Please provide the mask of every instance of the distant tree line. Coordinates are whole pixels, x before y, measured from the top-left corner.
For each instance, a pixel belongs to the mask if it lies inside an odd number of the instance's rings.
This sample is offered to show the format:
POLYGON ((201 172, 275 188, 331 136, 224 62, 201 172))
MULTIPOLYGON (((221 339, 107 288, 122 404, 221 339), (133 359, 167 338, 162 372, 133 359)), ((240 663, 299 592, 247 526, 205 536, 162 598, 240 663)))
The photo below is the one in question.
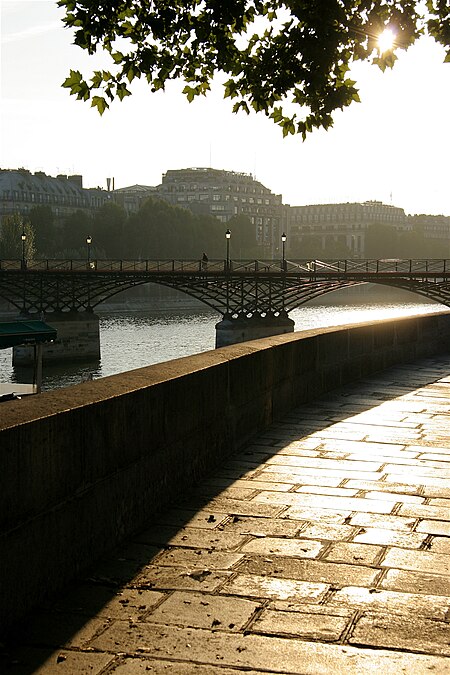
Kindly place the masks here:
MULTIPOLYGON (((93 258, 124 259, 200 259, 205 252, 208 258, 223 259, 226 254, 225 229, 231 229, 230 257, 253 259, 269 256, 256 244, 255 229, 247 215, 237 215, 224 224, 213 216, 193 214, 190 210, 171 205, 161 200, 150 198, 144 202, 138 212, 128 216, 123 208, 115 203, 107 203, 92 214, 81 209, 62 219, 56 219, 50 206, 35 206, 26 217, 15 215, 3 218, 0 233, 0 258, 20 258, 24 251, 27 258, 84 258, 87 254, 86 236, 93 238, 90 253, 93 258), (25 233, 25 243, 21 242, 25 233)), ((366 229, 363 258, 450 258, 450 237, 430 238, 424 235, 428 216, 413 216, 411 231, 397 231, 392 225, 372 224, 366 229)), ((293 259, 341 259, 357 257, 355 251, 348 247, 345 235, 327 235, 304 231, 299 239, 288 241, 287 256, 293 259)))
MULTIPOLYGON (((413 220, 411 231, 397 231, 394 227, 384 224, 370 224, 365 233, 364 251, 362 257, 373 259, 390 258, 417 259, 430 258, 450 258, 450 232, 448 238, 430 238, 425 236, 425 220, 417 215, 413 220)), ((333 259, 341 259, 358 257, 357 253, 347 246, 345 235, 333 237, 320 234, 304 233, 300 241, 291 242, 289 253, 290 258, 333 259)))
POLYGON ((228 227, 231 231, 230 252, 233 257, 254 258, 258 256, 254 227, 247 216, 235 216, 225 224, 210 215, 197 215, 186 209, 171 205, 161 200, 150 198, 144 202, 138 212, 128 216, 120 204, 106 203, 93 214, 79 210, 61 219, 56 219, 49 206, 37 206, 31 209, 26 219, 16 215, 3 218, 0 236, 0 258, 20 258, 22 254, 21 233, 26 226, 26 257, 49 258, 84 258, 87 253, 86 236, 92 237, 91 252, 92 257, 114 259, 162 259, 185 258, 200 259, 204 253, 210 258, 224 258, 226 254, 225 232, 228 227))
POLYGON ((450 231, 447 236, 431 238, 426 235, 426 223, 427 217, 415 216, 411 218, 412 229, 408 231, 397 231, 391 226, 383 224, 374 224, 368 227, 366 238, 366 250, 365 257, 372 258, 415 258, 419 259, 430 258, 450 258, 450 231))

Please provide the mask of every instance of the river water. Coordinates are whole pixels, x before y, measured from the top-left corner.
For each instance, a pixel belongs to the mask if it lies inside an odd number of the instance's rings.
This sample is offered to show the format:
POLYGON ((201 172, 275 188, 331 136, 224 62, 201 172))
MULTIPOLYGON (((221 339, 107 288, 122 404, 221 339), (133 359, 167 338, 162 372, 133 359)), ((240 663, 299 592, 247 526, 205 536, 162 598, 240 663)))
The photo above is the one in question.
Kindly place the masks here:
MULTIPOLYGON (((120 311, 100 312, 101 361, 91 363, 70 362, 57 365, 44 365, 43 380, 43 390, 58 388, 81 382, 90 378, 94 379, 177 358, 213 349, 215 345, 215 325, 221 318, 215 311, 206 308, 159 311, 120 311)), ((344 325, 349 323, 432 312, 445 307, 431 302, 417 302, 417 296, 410 295, 411 299, 392 302, 361 302, 357 305, 345 304, 322 304, 306 305, 291 312, 289 316, 295 321, 295 331, 320 327, 344 325)), ((12 349, 0 350, 0 383, 26 383, 32 381, 32 374, 29 369, 12 367, 12 349)))

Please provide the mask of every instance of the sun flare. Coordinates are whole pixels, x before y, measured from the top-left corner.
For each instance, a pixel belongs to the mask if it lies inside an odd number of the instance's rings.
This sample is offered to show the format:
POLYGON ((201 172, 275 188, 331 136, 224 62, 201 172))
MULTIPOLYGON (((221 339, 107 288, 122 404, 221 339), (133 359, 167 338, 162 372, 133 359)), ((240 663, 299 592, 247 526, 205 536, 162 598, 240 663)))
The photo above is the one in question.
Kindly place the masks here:
POLYGON ((387 28, 378 36, 378 46, 381 53, 383 53, 392 49, 394 45, 395 38, 395 34, 391 28, 387 28))

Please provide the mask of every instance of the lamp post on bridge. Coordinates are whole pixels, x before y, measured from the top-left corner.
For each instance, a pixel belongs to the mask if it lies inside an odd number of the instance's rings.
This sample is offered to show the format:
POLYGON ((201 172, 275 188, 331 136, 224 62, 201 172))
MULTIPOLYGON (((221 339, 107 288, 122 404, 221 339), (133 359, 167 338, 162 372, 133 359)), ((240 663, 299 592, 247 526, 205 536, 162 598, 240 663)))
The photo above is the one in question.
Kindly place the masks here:
POLYGON ((225 234, 226 238, 226 247, 227 245, 226 252, 226 271, 229 272, 230 270, 230 244, 231 232, 228 228, 225 234))
MULTIPOLYGON (((26 261, 25 252, 26 236, 24 228, 21 235, 22 249, 21 269, 24 271, 26 270, 26 261)), ((22 302, 22 307, 21 314, 25 316, 27 315, 26 306, 26 287, 25 276, 23 276, 22 302)))
MULTIPOLYGON (((89 234, 86 238, 87 252, 87 269, 90 270, 91 268, 91 252, 90 248, 92 243, 92 238, 89 234)), ((90 282, 88 277, 87 285, 88 283, 87 296, 87 304, 86 311, 88 312, 92 312, 92 309, 90 303, 90 282)))
POLYGON ((287 238, 286 234, 283 232, 281 236, 282 246, 282 268, 285 273, 286 271, 286 265, 285 250, 285 246, 287 238))
POLYGON ((226 240, 226 266, 225 271, 227 276, 226 277, 226 317, 229 318, 229 297, 230 299, 229 278, 228 274, 230 271, 230 244, 231 232, 228 228, 225 234, 226 240))
POLYGON ((21 265, 22 269, 26 269, 25 247, 26 241, 26 235, 24 230, 22 230, 21 238, 22 246, 22 254, 21 265))
POLYGON ((89 234, 86 238, 87 250, 87 265, 89 269, 90 267, 90 259, 91 253, 90 249, 92 241, 92 238, 89 234))

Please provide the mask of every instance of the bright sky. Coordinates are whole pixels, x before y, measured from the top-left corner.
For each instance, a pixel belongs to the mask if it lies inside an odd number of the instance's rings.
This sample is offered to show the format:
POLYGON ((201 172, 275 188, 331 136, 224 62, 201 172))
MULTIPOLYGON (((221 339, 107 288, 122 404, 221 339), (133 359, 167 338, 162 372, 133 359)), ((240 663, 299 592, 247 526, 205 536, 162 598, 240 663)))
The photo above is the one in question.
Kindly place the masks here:
POLYGON ((450 124, 450 64, 443 64, 444 50, 425 37, 406 53, 402 53, 393 71, 382 74, 379 70, 360 63, 353 77, 358 80, 362 102, 336 115, 334 129, 316 132, 304 142, 298 137, 282 138, 281 130, 262 114, 233 114, 219 87, 208 97, 190 104, 178 93, 182 87, 175 83, 165 92, 152 93, 142 80, 132 84, 133 96, 116 103, 101 117, 89 104, 78 101, 60 86, 73 67, 89 76, 96 64, 80 49, 71 45, 72 33, 63 27, 55 0, 0 0, 1 17, 0 144, 0 167, 42 170, 49 174, 83 174, 85 187, 106 186, 106 178, 114 175, 116 188, 135 184, 158 185, 167 169, 205 167, 250 173, 290 205, 377 200, 403 207, 407 213, 450 214, 450 193, 448 175, 450 124))

